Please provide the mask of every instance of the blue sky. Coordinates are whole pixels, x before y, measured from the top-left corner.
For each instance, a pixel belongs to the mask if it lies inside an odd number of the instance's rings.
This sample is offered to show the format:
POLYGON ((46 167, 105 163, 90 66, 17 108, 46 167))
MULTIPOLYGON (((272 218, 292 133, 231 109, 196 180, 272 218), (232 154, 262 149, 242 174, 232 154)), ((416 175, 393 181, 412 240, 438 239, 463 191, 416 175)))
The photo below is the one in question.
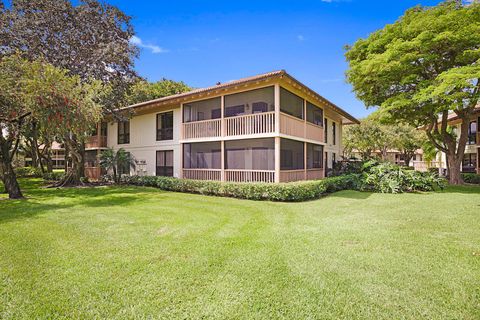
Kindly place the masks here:
POLYGON ((174 1, 152 1, 108 0, 134 18, 133 22, 137 35, 136 41, 143 47, 136 65, 139 74, 151 81, 156 81, 163 77, 176 80, 181 80, 194 87, 201 87, 283 68, 296 78, 357 117, 364 117, 373 110, 365 108, 362 102, 356 99, 349 85, 345 83, 344 73, 347 68, 343 47, 397 19, 407 8, 417 5, 435 5, 440 1, 418 0, 396 0, 386 1, 374 0, 246 1, 174 1))

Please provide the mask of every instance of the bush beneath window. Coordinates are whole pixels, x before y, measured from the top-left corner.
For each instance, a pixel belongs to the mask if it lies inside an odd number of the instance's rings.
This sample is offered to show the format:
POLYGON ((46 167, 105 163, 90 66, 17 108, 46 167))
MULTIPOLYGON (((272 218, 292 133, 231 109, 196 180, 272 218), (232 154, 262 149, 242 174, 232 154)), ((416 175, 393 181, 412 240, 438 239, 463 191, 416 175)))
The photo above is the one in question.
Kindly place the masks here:
POLYGON ((462 176, 463 180, 465 183, 476 184, 480 184, 480 174, 470 173, 463 173, 462 176))
POLYGON ((168 177, 144 176, 128 176, 124 178, 125 183, 133 185, 155 187, 162 190, 180 192, 194 193, 208 195, 239 198, 242 199, 293 202, 303 201, 315 199, 332 192, 349 189, 358 189, 359 183, 359 176, 355 175, 345 175, 321 180, 274 184, 272 183, 232 183, 226 182, 179 179, 168 177))

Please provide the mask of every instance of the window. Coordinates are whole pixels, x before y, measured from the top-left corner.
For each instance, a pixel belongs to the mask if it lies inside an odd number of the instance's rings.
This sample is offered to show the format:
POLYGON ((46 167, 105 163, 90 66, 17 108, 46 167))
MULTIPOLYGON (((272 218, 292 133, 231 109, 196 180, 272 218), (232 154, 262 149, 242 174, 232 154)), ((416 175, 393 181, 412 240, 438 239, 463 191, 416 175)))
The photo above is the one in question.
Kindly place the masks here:
POLYGON ((470 172, 474 173, 477 165, 477 154, 475 153, 465 153, 464 155, 462 167, 462 171, 465 172, 470 172))
POLYGON ((323 126, 323 110, 314 105, 309 102, 307 102, 307 121, 314 124, 319 126, 323 126))
POLYGON ((323 168, 323 146, 321 145, 317 145, 308 143, 307 146, 307 169, 316 169, 323 168))
POLYGON ((230 117, 248 114, 267 112, 274 110, 274 86, 263 88, 242 92, 225 96, 225 117, 230 117))
POLYGON ((334 166, 336 162, 336 153, 332 153, 332 166, 334 166))
POLYGON ((235 106, 225 107, 225 117, 230 117, 237 116, 245 114, 245 105, 239 105, 235 106))
POLYGON ((130 143, 130 122, 128 121, 120 121, 122 122, 118 122, 118 144, 126 144, 130 143))
POLYGON ((325 117, 324 122, 324 142, 327 143, 328 143, 328 121, 325 117))
POLYGON ((156 126, 157 130, 156 140, 158 141, 167 140, 172 140, 173 138, 173 111, 170 112, 162 113, 157 114, 157 122, 156 126))
POLYGON ((299 141, 292 140, 286 139, 282 139, 280 144, 281 148, 280 156, 281 155, 280 159, 281 165, 281 170, 299 170, 304 169, 304 143, 299 141))
POLYGON ((166 151, 157 151, 156 154, 156 175, 159 176, 173 176, 173 150, 168 150, 166 151))
POLYGON ((298 96, 292 93, 285 89, 280 88, 280 111, 287 114, 291 115, 300 119, 304 119, 304 100, 298 96))
POLYGON ((334 122, 332 122, 332 133, 333 145, 336 145, 336 123, 334 122))
POLYGON ((476 139, 477 133, 477 122, 475 121, 471 121, 469 125, 468 132, 468 139, 467 144, 472 145, 476 144, 477 143, 476 139))

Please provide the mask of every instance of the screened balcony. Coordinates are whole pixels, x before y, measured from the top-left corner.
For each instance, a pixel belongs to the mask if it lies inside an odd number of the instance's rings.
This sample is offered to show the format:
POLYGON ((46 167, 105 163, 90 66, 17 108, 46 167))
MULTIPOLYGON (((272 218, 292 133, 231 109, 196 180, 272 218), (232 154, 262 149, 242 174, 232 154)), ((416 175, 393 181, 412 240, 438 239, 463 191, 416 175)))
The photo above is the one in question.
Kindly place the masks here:
POLYGON ((216 98, 193 102, 183 105, 183 139, 193 139, 213 137, 221 137, 221 97, 216 98))
POLYGON ((191 139, 212 138, 224 136, 240 136, 271 133, 275 132, 274 91, 274 86, 224 96, 224 105, 223 120, 221 109, 222 97, 194 102, 183 105, 183 139, 191 139))
POLYGON ((274 86, 263 88, 225 96, 225 109, 224 113, 225 121, 225 136, 237 136, 270 133, 275 131, 274 94, 274 86))
POLYGON ((221 142, 204 142, 200 143, 191 143, 183 145, 183 177, 187 179, 204 180, 221 180, 221 142))
POLYGON ((273 137, 264 139, 233 140, 225 142, 225 181, 242 182, 275 182, 275 145, 273 137))

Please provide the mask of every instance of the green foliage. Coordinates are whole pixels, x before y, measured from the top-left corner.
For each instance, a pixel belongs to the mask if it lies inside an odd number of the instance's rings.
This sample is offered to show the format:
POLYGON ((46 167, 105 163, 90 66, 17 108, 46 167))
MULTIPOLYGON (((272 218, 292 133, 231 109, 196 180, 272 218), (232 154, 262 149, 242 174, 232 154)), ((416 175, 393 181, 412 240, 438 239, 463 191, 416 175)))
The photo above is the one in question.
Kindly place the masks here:
POLYGON ((179 179, 168 177, 144 176, 128 176, 124 178, 126 183, 134 185, 155 187, 160 189, 169 191, 193 193, 254 200, 262 200, 291 202, 304 201, 318 198, 325 194, 348 189, 355 189, 359 186, 358 175, 345 175, 321 180, 290 183, 282 183, 278 184, 268 183, 225 183, 214 181, 208 181, 179 179))
POLYGON ((377 122, 370 119, 365 119, 358 125, 345 126, 343 136, 343 141, 344 149, 346 154, 352 154, 353 151, 360 153, 362 159, 368 159, 372 157, 374 152, 381 150, 386 141, 386 135, 381 125, 377 122))
POLYGON ((18 167, 16 168, 15 169, 15 173, 17 177, 21 178, 30 177, 34 177, 39 178, 37 177, 42 177, 42 174, 40 168, 32 167, 18 167))
POLYGON ((385 193, 399 193, 421 191, 434 191, 436 188, 443 189, 445 185, 445 180, 434 173, 430 172, 421 172, 415 171, 387 162, 379 162, 375 160, 364 162, 363 171, 361 179, 362 183, 361 190, 385 193))
POLYGON ((131 91, 127 99, 129 104, 134 104, 156 99, 168 96, 186 92, 193 89, 181 81, 179 82, 163 78, 159 81, 152 83, 143 80, 139 81, 132 86, 131 91))
POLYGON ((109 148, 101 152, 100 159, 100 166, 107 170, 112 170, 113 174, 113 179, 115 183, 119 183, 121 177, 119 173, 119 168, 128 168, 128 170, 136 167, 136 163, 134 158, 131 153, 127 152, 121 147, 117 152, 113 148, 109 148))
POLYGON ((480 184, 480 174, 470 173, 463 173, 462 176, 463 180, 465 183, 474 184, 480 184))
POLYGON ((480 3, 475 1, 463 6, 460 1, 446 1, 434 7, 426 7, 418 6, 409 10, 397 21, 375 32, 365 39, 360 39, 352 46, 347 48, 346 57, 349 64, 347 75, 348 82, 352 84, 357 97, 368 106, 378 106, 381 112, 389 115, 391 121, 408 123, 413 126, 425 128, 429 140, 440 150, 447 153, 451 183, 458 183, 459 170, 467 139, 467 126, 472 112, 480 98, 480 3), (455 113, 462 121, 461 135, 458 140, 447 129, 448 113, 455 113), (441 125, 438 125, 439 115, 441 115, 441 125))

